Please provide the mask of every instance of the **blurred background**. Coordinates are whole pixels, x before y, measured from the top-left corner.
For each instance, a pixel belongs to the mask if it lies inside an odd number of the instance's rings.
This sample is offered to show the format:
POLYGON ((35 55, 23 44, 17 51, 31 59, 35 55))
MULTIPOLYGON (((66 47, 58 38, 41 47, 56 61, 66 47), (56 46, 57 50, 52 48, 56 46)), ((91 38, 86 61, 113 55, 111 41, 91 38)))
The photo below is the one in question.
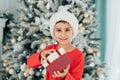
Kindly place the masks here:
POLYGON ((77 17, 79 22, 78 37, 76 37, 72 43, 77 47, 83 51, 85 55, 85 67, 83 76, 83 80, 120 80, 120 58, 119 60, 120 54, 120 36, 119 38, 120 30, 120 14, 119 5, 120 1, 118 0, 0 0, 0 58, 0 80, 43 80, 45 75, 45 69, 42 67, 35 69, 31 69, 27 67, 26 62, 27 57, 29 56, 38 50, 42 50, 45 46, 51 44, 56 43, 54 39, 50 36, 49 29, 49 18, 50 18, 52 14, 54 14, 61 5, 66 6, 66 7, 70 12, 74 13, 76 17, 77 17))

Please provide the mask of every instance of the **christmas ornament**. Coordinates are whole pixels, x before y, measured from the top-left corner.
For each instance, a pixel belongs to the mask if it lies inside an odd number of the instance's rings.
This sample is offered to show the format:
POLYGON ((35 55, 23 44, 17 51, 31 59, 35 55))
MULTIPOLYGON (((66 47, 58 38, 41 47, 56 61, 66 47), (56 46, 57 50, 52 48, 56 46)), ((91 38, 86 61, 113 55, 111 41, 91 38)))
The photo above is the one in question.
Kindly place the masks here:
POLYGON ((13 75, 14 73, 15 75, 15 70, 12 68, 9 69, 9 74, 13 75))

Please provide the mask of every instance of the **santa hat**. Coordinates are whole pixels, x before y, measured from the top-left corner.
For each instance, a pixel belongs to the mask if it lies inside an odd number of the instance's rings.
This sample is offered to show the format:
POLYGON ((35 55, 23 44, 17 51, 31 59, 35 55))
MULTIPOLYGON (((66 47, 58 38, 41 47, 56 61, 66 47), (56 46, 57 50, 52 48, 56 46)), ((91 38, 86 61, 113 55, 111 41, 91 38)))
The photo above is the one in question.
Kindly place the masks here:
POLYGON ((78 21, 74 14, 69 12, 68 12, 66 8, 62 6, 60 6, 58 10, 58 12, 57 12, 53 15, 52 16, 50 19, 50 29, 51 35, 54 39, 54 35, 53 32, 56 22, 61 21, 61 20, 64 21, 68 22, 70 24, 73 29, 73 38, 76 36, 78 31, 77 32, 78 28, 78 21))

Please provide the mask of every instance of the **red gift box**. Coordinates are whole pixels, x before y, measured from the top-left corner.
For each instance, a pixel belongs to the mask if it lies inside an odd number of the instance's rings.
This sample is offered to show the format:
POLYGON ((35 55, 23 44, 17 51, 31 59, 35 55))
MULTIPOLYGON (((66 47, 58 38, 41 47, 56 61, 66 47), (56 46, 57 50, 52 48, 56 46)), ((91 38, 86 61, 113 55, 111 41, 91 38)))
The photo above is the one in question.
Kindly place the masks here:
POLYGON ((54 71, 60 71, 60 72, 64 70, 66 67, 67 69, 67 67, 72 61, 69 56, 68 56, 63 48, 58 49, 56 52, 51 53, 47 58, 47 61, 44 61, 42 64, 47 70, 50 74, 53 74, 54 71))

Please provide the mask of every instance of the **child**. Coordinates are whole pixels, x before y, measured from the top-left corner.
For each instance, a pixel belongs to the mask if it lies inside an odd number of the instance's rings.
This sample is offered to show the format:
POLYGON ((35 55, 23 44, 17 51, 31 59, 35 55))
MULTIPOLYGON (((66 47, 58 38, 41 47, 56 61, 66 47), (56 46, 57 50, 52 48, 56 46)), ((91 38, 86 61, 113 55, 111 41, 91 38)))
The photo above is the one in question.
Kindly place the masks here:
POLYGON ((74 15, 66 10, 67 9, 59 8, 58 12, 57 12, 51 17, 50 22, 50 30, 52 37, 59 43, 51 45, 50 45, 45 48, 45 49, 40 52, 36 52, 38 53, 32 55, 27 59, 27 63, 29 67, 33 68, 37 68, 37 67, 41 66, 42 61, 45 60, 47 55, 52 54, 50 53, 56 50, 61 47, 65 50, 67 55, 71 58, 72 62, 68 67, 61 72, 59 71, 54 72, 52 75, 47 72, 46 73, 46 80, 81 80, 82 78, 82 76, 84 68, 84 56, 82 52, 77 48, 74 47, 71 43, 72 39, 77 35, 78 25, 78 21, 74 15))

